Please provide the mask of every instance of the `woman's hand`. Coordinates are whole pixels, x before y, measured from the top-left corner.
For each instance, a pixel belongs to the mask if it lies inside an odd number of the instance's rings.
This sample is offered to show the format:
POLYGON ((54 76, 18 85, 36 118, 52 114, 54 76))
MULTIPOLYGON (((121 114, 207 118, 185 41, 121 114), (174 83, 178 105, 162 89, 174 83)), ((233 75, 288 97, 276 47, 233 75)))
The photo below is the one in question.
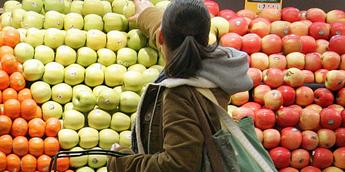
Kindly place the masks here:
POLYGON ((111 151, 114 151, 126 154, 133 154, 132 150, 128 148, 123 147, 120 145, 116 143, 112 145, 111 151))
POLYGON ((151 0, 134 0, 135 5, 136 9, 136 14, 128 19, 131 20, 137 20, 138 17, 146 8, 153 7, 153 4, 149 1, 151 0))

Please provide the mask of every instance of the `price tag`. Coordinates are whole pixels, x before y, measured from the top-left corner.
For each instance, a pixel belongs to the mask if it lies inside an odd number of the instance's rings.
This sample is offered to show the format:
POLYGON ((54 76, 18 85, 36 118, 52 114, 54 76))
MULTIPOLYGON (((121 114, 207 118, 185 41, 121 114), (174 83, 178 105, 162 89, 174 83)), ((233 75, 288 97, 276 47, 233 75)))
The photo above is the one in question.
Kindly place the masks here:
POLYGON ((282 7, 282 0, 246 0, 245 3, 245 9, 251 10, 257 13, 264 9, 270 9, 268 8, 275 9, 281 9, 282 7))

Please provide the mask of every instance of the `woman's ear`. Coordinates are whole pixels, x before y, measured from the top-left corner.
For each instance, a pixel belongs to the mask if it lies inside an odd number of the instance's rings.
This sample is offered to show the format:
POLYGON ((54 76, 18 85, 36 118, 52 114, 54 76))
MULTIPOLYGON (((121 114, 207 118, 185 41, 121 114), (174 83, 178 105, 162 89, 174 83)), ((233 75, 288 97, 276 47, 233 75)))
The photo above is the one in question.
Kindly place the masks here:
POLYGON ((162 45, 164 42, 163 34, 160 29, 159 34, 159 39, 158 40, 160 45, 162 45))

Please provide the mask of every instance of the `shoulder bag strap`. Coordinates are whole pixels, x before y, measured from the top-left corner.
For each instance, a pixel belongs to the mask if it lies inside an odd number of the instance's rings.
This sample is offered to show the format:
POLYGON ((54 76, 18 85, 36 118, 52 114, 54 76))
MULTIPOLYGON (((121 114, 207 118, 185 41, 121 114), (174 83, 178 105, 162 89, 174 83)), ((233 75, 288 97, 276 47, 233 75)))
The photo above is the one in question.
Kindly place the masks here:
POLYGON ((213 93, 208 89, 197 88, 197 92, 198 91, 212 102, 217 105, 217 107, 220 113, 218 113, 220 120, 223 125, 222 126, 226 128, 244 147, 247 151, 250 156, 254 159, 264 172, 274 172, 267 162, 263 159, 260 153, 255 149, 242 132, 236 123, 232 120, 228 114, 224 109, 220 107, 213 93))

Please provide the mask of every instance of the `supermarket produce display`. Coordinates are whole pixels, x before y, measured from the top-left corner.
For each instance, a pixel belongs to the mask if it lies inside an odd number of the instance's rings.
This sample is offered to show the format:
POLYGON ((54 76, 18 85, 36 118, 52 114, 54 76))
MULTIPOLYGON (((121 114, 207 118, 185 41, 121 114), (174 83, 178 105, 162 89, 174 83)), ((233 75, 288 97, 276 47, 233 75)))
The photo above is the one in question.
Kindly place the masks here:
MULTIPOLYGON (((78 151, 92 149, 100 149, 109 150, 114 142, 129 148, 131 141, 131 129, 135 116, 141 93, 147 84, 155 80, 163 69, 164 61, 161 53, 149 46, 148 39, 136 26, 134 22, 127 19, 135 13, 135 2, 127 0, 87 0, 83 1, 59 0, 23 0, 21 3, 11 0, 4 3, 4 12, 1 16, 0 59, 1 64, 0 77, 1 102, 0 115, 0 171, 47 171, 52 156, 61 150, 78 151)), ((250 68, 248 72, 256 86, 250 91, 232 95, 229 113, 237 120, 247 116, 254 118, 258 138, 269 152, 277 168, 282 172, 307 171, 337 172, 345 169, 345 19, 345 12, 340 10, 324 11, 318 8, 301 11, 290 6, 281 10, 267 9, 258 14, 247 10, 233 11, 228 9, 219 11, 219 5, 215 1, 206 0, 205 3, 212 15, 211 23, 210 44, 218 43, 223 46, 235 48, 247 52, 250 68)), ((58 171, 106 171, 107 155, 86 155, 81 157, 59 158, 57 162, 58 171)), ((159 8, 164 8, 171 2, 159 0, 151 1, 159 8)))

